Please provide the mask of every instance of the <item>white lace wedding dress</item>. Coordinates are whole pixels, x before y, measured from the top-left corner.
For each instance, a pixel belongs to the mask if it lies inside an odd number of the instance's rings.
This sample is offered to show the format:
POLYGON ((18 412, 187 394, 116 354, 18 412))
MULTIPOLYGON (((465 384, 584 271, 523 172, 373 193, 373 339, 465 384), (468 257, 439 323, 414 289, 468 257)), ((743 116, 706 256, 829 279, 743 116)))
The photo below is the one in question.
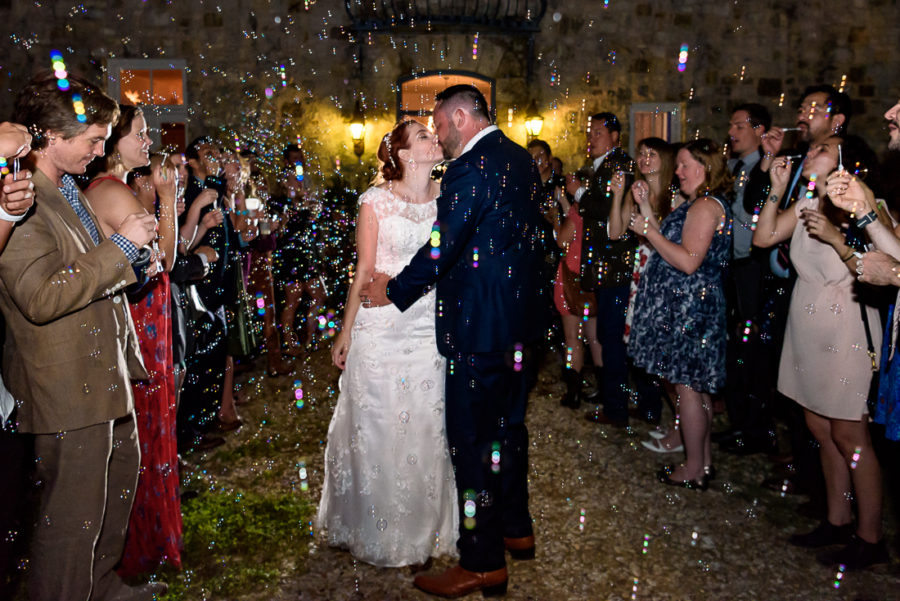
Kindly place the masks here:
MULTIPOLYGON (((456 553, 458 514, 455 483, 445 431, 444 402, 444 359, 437 351, 435 336, 435 296, 433 290, 402 313, 393 305, 360 309, 351 330, 351 343, 341 383, 341 390, 330 426, 325 456, 325 479, 317 519, 318 529, 324 529, 329 545, 347 548, 358 559, 384 568, 423 563, 431 556, 456 553)), ((387 190, 372 186, 358 200, 371 205, 379 222, 375 270, 393 276, 399 272, 428 239, 436 216, 436 203, 409 204, 387 190)))

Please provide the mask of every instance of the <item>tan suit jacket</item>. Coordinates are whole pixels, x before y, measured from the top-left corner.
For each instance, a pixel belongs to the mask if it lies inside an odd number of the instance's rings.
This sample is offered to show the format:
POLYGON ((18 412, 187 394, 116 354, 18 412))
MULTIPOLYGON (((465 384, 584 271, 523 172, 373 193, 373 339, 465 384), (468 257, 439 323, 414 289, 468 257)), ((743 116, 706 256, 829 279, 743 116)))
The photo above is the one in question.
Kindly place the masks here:
POLYGON ((6 318, 6 339, 3 358, 3 380, 19 404, 18 419, 21 432, 52 433, 90 426, 123 417, 134 409, 130 379, 147 378, 123 288, 136 281, 132 266, 115 242, 105 238, 83 194, 79 198, 91 215, 101 236, 101 244, 95 245, 77 215, 54 184, 38 169, 33 175, 35 201, 32 213, 15 227, 6 248, 0 255, 0 309, 6 318))

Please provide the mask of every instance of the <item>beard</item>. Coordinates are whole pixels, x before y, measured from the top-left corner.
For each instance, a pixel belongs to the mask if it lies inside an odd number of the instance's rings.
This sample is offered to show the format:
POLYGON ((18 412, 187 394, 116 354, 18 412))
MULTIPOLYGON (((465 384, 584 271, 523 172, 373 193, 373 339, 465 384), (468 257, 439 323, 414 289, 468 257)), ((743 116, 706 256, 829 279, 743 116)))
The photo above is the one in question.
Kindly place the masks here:
POLYGON ((455 159, 459 154, 461 143, 461 137, 458 129, 456 129, 451 123, 448 127, 449 132, 445 140, 441 140, 439 143, 441 147, 444 159, 449 160, 455 159))
POLYGON ((888 149, 895 151, 900 150, 900 125, 898 125, 897 129, 892 130, 890 139, 888 145, 888 149))

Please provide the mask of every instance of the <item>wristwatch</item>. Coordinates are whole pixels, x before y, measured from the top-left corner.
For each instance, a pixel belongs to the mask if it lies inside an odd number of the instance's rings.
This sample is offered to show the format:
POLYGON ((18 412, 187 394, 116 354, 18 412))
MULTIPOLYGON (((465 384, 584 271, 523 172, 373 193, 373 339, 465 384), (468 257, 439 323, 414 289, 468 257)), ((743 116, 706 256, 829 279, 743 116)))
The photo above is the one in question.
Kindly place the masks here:
POLYGON ((876 211, 871 211, 860 218, 856 220, 856 225, 859 229, 863 229, 869 224, 877 221, 878 217, 876 211))

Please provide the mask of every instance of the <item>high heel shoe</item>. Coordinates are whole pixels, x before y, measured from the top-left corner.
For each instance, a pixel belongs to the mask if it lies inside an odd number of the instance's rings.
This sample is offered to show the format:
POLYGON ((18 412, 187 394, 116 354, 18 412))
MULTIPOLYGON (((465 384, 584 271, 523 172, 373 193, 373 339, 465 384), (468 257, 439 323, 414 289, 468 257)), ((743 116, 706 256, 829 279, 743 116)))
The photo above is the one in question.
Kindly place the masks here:
POLYGON ((648 441, 641 441, 641 445, 647 449, 659 454, 682 452, 684 448, 682 443, 674 447, 666 447, 662 441, 662 439, 654 438, 648 441))
POLYGON ((666 465, 657 472, 657 479, 662 483, 673 486, 702 491, 708 490, 709 477, 705 472, 699 480, 676 480, 671 478, 671 475, 674 471, 675 465, 666 465))
POLYGON ((716 477, 716 470, 714 465, 711 464, 704 466, 704 473, 708 481, 713 481, 716 477))
POLYGON ((668 435, 668 431, 662 431, 657 429, 653 429, 648 432, 649 436, 654 439, 663 439, 668 435))

